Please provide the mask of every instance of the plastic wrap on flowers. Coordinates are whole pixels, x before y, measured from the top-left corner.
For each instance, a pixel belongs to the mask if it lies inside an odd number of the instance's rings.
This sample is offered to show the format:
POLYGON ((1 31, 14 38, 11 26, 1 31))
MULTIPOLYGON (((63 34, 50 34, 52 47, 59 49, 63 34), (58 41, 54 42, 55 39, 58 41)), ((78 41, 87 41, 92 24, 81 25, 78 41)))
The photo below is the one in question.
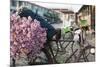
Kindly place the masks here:
POLYGON ((24 17, 20 18, 21 17, 16 14, 12 14, 14 15, 11 15, 10 20, 10 44, 11 42, 10 47, 11 52, 10 53, 12 58, 16 58, 19 57, 20 59, 21 54, 23 54, 27 56, 28 58, 35 57, 36 57, 37 54, 41 52, 40 51, 44 46, 44 42, 45 44, 47 37, 46 39, 47 34, 46 33, 46 29, 41 27, 40 24, 40 22, 35 19, 34 20, 33 22, 30 16, 27 18, 24 17))

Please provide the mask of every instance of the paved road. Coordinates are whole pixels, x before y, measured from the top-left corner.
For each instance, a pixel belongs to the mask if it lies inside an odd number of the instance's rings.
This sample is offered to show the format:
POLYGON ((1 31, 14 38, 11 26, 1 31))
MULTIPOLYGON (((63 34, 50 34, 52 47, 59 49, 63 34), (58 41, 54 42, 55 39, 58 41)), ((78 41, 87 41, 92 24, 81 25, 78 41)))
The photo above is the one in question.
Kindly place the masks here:
MULTIPOLYGON (((71 46, 72 42, 71 42, 67 48, 63 49, 63 51, 61 51, 58 53, 57 58, 56 58, 59 63, 64 63, 68 57, 72 54, 71 46)), ((88 34, 86 40, 87 38, 87 40, 89 43, 90 44, 93 46, 95 46, 95 37, 90 35, 91 34, 88 34)), ((59 24, 51 24, 56 28, 63 28, 63 24, 61 23, 59 24)), ((16 62, 19 63, 21 65, 22 64, 23 65, 27 65, 27 63, 24 63, 25 61, 28 62, 24 59, 20 59, 20 60, 16 62), (24 60, 24 62, 22 61, 24 60)), ((89 57, 88 57, 90 61, 91 62, 95 61, 95 56, 93 55, 89 55, 89 57)), ((53 45, 54 46, 52 46, 54 50, 58 49, 57 48, 57 46, 55 42, 50 43, 53 45)), ((74 47, 73 45, 74 49, 73 50, 77 49, 78 48, 79 49, 79 47, 78 43, 74 43, 74 47)), ((40 55, 42 58, 46 58, 44 53, 42 51, 40 55)), ((71 63, 75 61, 74 56, 70 61, 71 63)), ((35 60, 38 62, 42 62, 40 61, 45 62, 45 61, 39 59, 35 60)), ((68 45, 68 42, 67 42, 66 42, 61 46, 65 47, 67 43, 68 45)), ((79 53, 79 50, 78 51, 76 55, 80 54, 79 53)), ((60 45, 59 46, 60 51, 61 50, 60 45)), ((84 62, 82 60, 79 61, 84 62)), ((87 45, 87 43, 84 44, 87 45)), ((55 54, 55 50, 54 52, 55 54)))

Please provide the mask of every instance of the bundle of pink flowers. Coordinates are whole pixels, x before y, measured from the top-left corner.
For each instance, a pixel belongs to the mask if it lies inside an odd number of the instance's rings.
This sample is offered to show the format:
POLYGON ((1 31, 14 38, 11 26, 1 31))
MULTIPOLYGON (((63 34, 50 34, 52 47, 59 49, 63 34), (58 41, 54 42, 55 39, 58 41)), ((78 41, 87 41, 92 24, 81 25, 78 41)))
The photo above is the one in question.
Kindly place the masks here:
POLYGON ((39 54, 41 49, 44 48, 44 43, 45 43, 47 39, 46 35, 47 37, 46 30, 46 29, 41 27, 40 24, 40 22, 35 19, 33 21, 32 18, 29 16, 28 18, 24 17, 21 18, 20 16, 16 14, 12 14, 10 18, 10 51, 11 57, 17 59, 15 58, 20 58, 22 53, 24 55, 25 55, 29 58, 30 58, 38 56, 36 55, 39 54))

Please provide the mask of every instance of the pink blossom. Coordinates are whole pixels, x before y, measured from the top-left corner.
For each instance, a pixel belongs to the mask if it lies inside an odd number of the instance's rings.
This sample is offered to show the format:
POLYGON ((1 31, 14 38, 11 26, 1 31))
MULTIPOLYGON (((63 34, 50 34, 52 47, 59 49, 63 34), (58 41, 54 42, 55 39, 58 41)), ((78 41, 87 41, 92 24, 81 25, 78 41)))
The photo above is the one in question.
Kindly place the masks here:
POLYGON ((40 22, 39 21, 35 19, 33 22, 32 19, 29 15, 28 19, 24 17, 22 18, 19 16, 15 14, 12 14, 10 20, 11 18, 10 25, 11 23, 10 31, 10 35, 11 33, 10 38, 10 42, 11 42, 10 46, 11 52, 10 51, 11 57, 17 58, 19 56, 20 58, 20 55, 24 53, 25 54, 30 58, 30 60, 33 56, 34 58, 39 52, 40 54, 40 50, 45 46, 43 44, 45 43, 47 38, 46 39, 47 34, 46 33, 46 29, 45 29, 40 26, 40 22), (30 55, 28 55, 26 54, 30 53, 30 55))

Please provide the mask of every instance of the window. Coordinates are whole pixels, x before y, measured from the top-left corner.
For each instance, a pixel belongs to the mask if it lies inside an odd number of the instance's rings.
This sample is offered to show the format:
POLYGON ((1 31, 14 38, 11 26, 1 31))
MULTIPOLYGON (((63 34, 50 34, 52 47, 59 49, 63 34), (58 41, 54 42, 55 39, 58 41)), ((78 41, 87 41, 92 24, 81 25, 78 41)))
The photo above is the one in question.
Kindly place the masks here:
POLYGON ((23 2, 21 1, 19 1, 19 7, 23 5, 23 2))
POLYGON ((11 6, 17 6, 17 2, 13 0, 11 2, 11 6))

